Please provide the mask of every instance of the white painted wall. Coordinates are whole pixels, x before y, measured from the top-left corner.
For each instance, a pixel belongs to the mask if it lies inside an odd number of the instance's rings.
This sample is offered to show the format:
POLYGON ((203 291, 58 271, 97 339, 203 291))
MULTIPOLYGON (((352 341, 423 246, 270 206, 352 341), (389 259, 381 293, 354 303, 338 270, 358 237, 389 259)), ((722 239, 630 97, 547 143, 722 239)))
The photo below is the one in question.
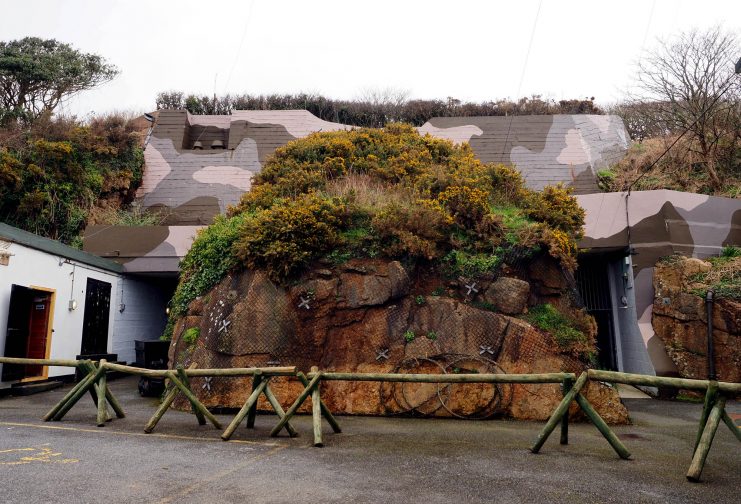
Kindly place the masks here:
MULTIPOLYGON (((71 260, 61 259, 54 255, 12 242, 8 250, 12 255, 8 266, 0 266, 0 354, 4 353, 11 288, 13 284, 29 287, 38 287, 55 290, 53 325, 54 331, 51 338, 51 358, 73 359, 80 353, 87 279, 91 278, 110 283, 112 287, 111 296, 111 313, 109 323, 108 352, 113 348, 114 314, 119 303, 120 288, 119 283, 121 276, 115 273, 109 272, 71 260), (77 309, 73 311, 68 310, 69 301, 74 298, 78 303, 77 309), (74 291, 71 289, 74 270, 74 291)), ((49 367, 49 377, 73 374, 72 368, 49 367)), ((11 382, 0 382, 0 387, 9 386, 11 382)))

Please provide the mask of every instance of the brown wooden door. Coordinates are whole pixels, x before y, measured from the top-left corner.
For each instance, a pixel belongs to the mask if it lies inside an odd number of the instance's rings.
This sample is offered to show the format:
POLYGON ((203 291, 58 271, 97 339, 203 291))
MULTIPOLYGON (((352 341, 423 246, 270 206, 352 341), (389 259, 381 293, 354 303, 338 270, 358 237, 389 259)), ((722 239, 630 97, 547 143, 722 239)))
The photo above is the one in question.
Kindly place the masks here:
MULTIPOLYGON (((43 359, 46 357, 47 344, 50 320, 51 295, 47 293, 41 293, 37 291, 32 300, 29 321, 29 333, 27 351, 26 353, 28 358, 43 359)), ((26 377, 35 377, 43 375, 43 366, 26 366, 26 377)))
MULTIPOLYGON (((34 291, 24 286, 12 285, 8 314, 7 329, 4 352, 3 356, 25 358, 28 347, 30 309, 34 291)), ((24 365, 3 364, 2 369, 2 381, 12 381, 19 380, 25 377, 26 370, 24 365)))

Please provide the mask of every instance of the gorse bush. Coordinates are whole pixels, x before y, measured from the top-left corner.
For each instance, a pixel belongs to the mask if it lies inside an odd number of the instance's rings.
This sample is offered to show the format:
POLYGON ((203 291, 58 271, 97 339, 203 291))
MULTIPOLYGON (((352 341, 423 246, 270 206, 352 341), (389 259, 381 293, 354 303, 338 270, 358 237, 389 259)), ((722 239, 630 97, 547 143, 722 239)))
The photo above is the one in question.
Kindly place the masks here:
POLYGON ((386 257, 412 262, 437 263, 452 275, 470 277, 492 273, 503 264, 507 248, 552 254, 570 269, 575 266, 576 240, 581 236, 584 214, 569 190, 558 185, 539 194, 526 188, 518 171, 503 165, 485 164, 476 159, 468 144, 456 145, 446 140, 421 135, 410 125, 392 124, 383 129, 363 129, 312 134, 277 149, 254 178, 252 188, 228 214, 200 233, 183 263, 181 281, 173 302, 175 315, 184 313, 188 303, 217 283, 231 267, 263 268, 272 280, 284 284, 298 277, 304 268, 322 257, 337 265, 353 257, 386 257))
POLYGON ((232 253, 241 265, 265 268, 274 280, 283 281, 297 274, 310 262, 339 248, 397 258, 413 258, 430 261, 443 258, 453 251, 460 252, 459 258, 481 256, 479 263, 492 267, 497 250, 503 246, 524 244, 531 248, 542 248, 572 267, 576 239, 581 236, 584 213, 568 190, 560 186, 550 187, 541 193, 528 190, 518 172, 506 166, 480 163, 467 144, 456 145, 449 141, 421 135, 410 125, 392 124, 383 129, 361 129, 313 134, 280 147, 254 178, 252 188, 230 212, 230 216, 247 215, 232 253))
POLYGON ((0 137, 0 205, 0 220, 23 229, 68 243, 76 239, 86 224, 92 208, 102 199, 115 199, 122 203, 130 200, 142 177, 143 155, 140 135, 131 122, 119 116, 97 118, 86 124, 67 119, 50 119, 44 115, 27 130, 9 128, 2 131, 0 137))
POLYGON ((234 255, 248 268, 265 268, 274 280, 282 281, 299 272, 301 268, 321 254, 331 251, 339 241, 338 232, 346 218, 346 204, 333 198, 322 198, 314 194, 305 194, 294 200, 287 200, 270 208, 258 210, 254 214, 248 215, 239 230, 239 237, 233 248, 234 255))

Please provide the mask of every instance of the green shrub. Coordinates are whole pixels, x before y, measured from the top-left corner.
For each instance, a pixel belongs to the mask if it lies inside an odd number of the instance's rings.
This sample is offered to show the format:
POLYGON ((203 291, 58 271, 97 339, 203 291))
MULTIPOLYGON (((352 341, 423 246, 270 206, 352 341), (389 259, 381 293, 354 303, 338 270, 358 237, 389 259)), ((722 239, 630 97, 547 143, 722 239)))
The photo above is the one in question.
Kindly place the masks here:
POLYGON ((609 192, 613 191, 615 180, 617 175, 616 172, 611 169, 605 169, 597 171, 597 178, 598 186, 602 191, 609 192))
POLYGON ((712 267, 709 271, 696 274, 691 277, 690 281, 703 286, 693 288, 692 293, 704 297, 707 295, 708 290, 712 290, 716 298, 724 298, 737 300, 741 300, 741 248, 733 246, 727 246, 722 249, 720 256, 707 259, 710 263, 712 267))
POLYGON ((182 334, 182 339, 187 345, 191 346, 195 344, 200 335, 200 328, 196 327, 191 327, 184 331, 183 336, 182 334))
POLYGON ((51 119, 44 115, 27 130, 4 131, 3 146, 0 150, 0 221, 67 243, 74 243, 84 228, 97 202, 104 199, 124 203, 141 181, 143 161, 140 136, 131 121, 119 116, 110 116, 94 119, 87 124, 68 119, 51 119))
POLYGON ((524 319, 533 325, 551 334, 558 345, 563 349, 571 350, 582 346, 589 343, 589 339, 584 333, 575 327, 575 321, 569 318, 557 310, 553 305, 548 303, 534 306, 528 314, 524 316, 524 319))
POLYGON ((576 233, 577 238, 581 237, 582 228, 585 216, 585 212, 572 195, 573 190, 560 184, 553 186, 547 186, 540 192, 533 192, 527 207, 529 216, 554 228, 567 233, 576 233))
POLYGON ((481 253, 477 254, 472 254, 459 250, 452 250, 445 258, 451 276, 462 276, 468 278, 472 278, 482 274, 494 272, 501 264, 501 260, 497 255, 481 253))
POLYGON ((404 339, 407 343, 411 343, 416 337, 415 333, 411 330, 407 330, 403 335, 404 339))
POLYGON ((236 259, 232 253, 232 248, 235 242, 240 236, 240 230, 248 215, 244 214, 229 218, 219 215, 210 226, 199 231, 191 248, 182 261, 180 266, 181 270, 180 282, 171 302, 170 318, 176 318, 185 314, 189 305, 195 298, 204 294, 219 282, 223 277, 236 263, 236 259))
POLYGON ((273 207, 259 211, 245 219, 239 230, 239 237, 236 241, 233 249, 237 259, 250 268, 264 268, 272 280, 280 282, 297 273, 312 260, 332 250, 339 241, 338 230, 346 218, 346 207, 342 202, 332 199, 324 199, 312 193, 273 207))
POLYGON ((722 248, 721 252, 720 257, 729 258, 741 257, 741 247, 733 245, 727 245, 722 248))

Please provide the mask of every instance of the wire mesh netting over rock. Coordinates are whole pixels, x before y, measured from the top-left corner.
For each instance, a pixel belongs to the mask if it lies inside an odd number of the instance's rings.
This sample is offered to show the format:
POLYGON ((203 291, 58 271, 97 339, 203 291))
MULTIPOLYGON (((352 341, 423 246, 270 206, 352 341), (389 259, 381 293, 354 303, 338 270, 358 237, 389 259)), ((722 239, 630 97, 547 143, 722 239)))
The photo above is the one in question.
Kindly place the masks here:
MULTIPOLYGON (((469 278, 445 274, 431 267, 403 265, 394 260, 358 259, 339 264, 319 264, 288 288, 274 284, 262 271, 245 271, 227 276, 207 295, 194 301, 175 327, 170 357, 172 365, 197 363, 198 367, 293 366, 306 372, 314 365, 325 371, 420 373, 477 373, 581 371, 594 348, 594 326, 583 310, 573 277, 546 254, 536 256, 513 248, 498 269, 469 278), (197 327, 197 339, 184 336, 197 327)), ((322 396, 332 411, 369 414, 406 414, 483 418, 520 411, 545 411, 561 397, 558 385, 518 386, 499 384, 417 384, 325 382, 322 396), (536 409, 512 405, 533 395, 549 399, 536 409)), ((240 407, 248 391, 248 381, 229 378, 195 379, 195 388, 208 406, 240 407)), ((277 386, 297 391, 298 384, 286 382, 277 386)))

